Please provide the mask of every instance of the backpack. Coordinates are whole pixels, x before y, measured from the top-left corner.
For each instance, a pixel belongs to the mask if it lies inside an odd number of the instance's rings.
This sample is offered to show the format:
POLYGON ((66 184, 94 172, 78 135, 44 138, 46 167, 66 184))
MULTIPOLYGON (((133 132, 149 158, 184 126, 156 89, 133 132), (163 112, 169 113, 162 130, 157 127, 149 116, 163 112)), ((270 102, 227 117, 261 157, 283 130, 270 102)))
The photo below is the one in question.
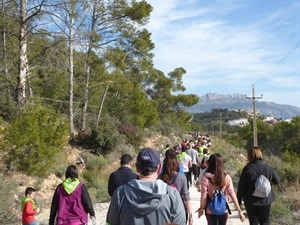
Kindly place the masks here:
MULTIPOLYGON (((227 200, 225 194, 222 190, 222 186, 219 190, 215 190, 214 194, 212 198, 208 200, 207 207, 209 208, 213 215, 221 215, 225 214, 226 210, 228 210, 228 213, 231 214, 231 211, 227 202, 227 200)), ((208 178, 211 184, 213 185, 213 184, 210 178, 208 178)))
POLYGON ((169 186, 177 190, 177 188, 174 183, 178 176, 178 172, 177 175, 173 178, 171 183, 168 184, 169 186))
POLYGON ((167 185, 169 185, 169 186, 177 190, 176 186, 172 183, 167 185))
POLYGON ((258 171, 253 167, 252 167, 258 174, 258 178, 256 180, 254 185, 255 189, 253 193, 252 194, 253 196, 261 198, 267 198, 271 191, 271 185, 269 180, 262 174, 258 173, 258 171))

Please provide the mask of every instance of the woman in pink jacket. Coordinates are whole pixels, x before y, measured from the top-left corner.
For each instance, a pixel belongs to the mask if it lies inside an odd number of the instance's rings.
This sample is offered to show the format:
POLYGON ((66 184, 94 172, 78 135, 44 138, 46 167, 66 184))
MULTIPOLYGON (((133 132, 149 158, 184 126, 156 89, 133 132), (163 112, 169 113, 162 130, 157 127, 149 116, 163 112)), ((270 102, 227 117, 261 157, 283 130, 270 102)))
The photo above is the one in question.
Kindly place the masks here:
POLYGON ((198 217, 201 217, 205 210, 206 217, 209 225, 226 225, 228 217, 228 209, 221 215, 217 215, 213 214, 207 205, 208 199, 212 199, 216 189, 217 190, 221 189, 226 194, 226 198, 230 197, 233 202, 238 210, 240 219, 243 222, 245 219, 245 217, 241 210, 239 205, 237 199, 234 189, 233 184, 231 177, 227 174, 225 172, 223 160, 220 154, 216 153, 217 154, 212 154, 209 158, 208 163, 209 165, 203 177, 202 177, 200 190, 201 194, 200 203, 200 207, 198 210, 198 217))

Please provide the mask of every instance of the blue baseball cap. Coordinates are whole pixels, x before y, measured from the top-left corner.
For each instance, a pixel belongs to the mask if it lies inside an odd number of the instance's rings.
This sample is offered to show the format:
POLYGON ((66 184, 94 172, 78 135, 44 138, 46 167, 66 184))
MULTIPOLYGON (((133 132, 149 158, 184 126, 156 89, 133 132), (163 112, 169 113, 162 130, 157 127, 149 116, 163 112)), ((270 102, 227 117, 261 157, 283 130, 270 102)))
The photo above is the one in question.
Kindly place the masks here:
POLYGON ((141 167, 153 167, 151 168, 157 167, 160 163, 160 154, 157 150, 150 148, 143 148, 139 153, 137 157, 137 165, 141 167))

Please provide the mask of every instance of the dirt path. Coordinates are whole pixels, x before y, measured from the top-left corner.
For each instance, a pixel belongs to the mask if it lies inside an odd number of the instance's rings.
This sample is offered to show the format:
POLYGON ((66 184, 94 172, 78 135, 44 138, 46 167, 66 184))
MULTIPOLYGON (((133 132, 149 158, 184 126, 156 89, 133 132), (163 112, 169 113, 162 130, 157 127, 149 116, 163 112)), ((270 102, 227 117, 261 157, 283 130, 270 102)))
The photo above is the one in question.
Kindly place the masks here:
MULTIPOLYGON (((194 212, 199 208, 200 204, 200 193, 198 192, 197 191, 196 187, 192 186, 189 190, 190 190, 190 194, 192 202, 193 211, 194 225, 207 225, 207 222, 205 216, 200 216, 202 217, 198 218, 197 213, 194 212)), ((243 222, 240 221, 239 217, 238 212, 235 208, 234 204, 230 203, 229 205, 232 212, 231 216, 230 214, 227 223, 227 225, 249 225, 249 221, 247 219, 243 222)))
MULTIPOLYGON (((193 211, 194 225, 207 225, 207 222, 205 216, 200 217, 202 218, 197 218, 197 213, 194 212, 199 208, 200 204, 199 199, 200 201, 200 194, 195 187, 190 187, 190 192, 192 203, 193 211)), ((107 210, 109 206, 109 203, 96 203, 95 206, 96 215, 97 219, 97 225, 103 225, 107 224, 105 222, 107 210)), ((238 215, 238 211, 237 211, 232 203, 230 203, 230 206, 232 213, 229 217, 227 224, 228 225, 249 225, 249 222, 246 218, 246 221, 242 222, 240 220, 238 215)), ((92 225, 90 221, 88 225, 92 225)))

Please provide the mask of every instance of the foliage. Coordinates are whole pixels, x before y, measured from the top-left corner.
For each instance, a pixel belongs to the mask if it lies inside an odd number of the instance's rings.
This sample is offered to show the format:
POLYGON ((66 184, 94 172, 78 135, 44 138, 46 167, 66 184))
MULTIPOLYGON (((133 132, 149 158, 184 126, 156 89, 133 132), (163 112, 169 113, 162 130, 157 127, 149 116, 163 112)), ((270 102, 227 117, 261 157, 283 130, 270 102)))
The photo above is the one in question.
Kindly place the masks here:
MULTIPOLYGON (((121 0, 111 1, 78 1, 72 2, 78 11, 72 11, 72 4, 66 1, 57 1, 37 2, 42 4, 43 14, 34 14, 28 5, 28 15, 35 15, 29 21, 23 21, 28 27, 24 34, 27 39, 27 50, 20 55, 16 50, 20 44, 18 34, 21 24, 12 18, 20 17, 19 5, 9 1, 0 3, 5 12, 0 15, 0 27, 7 39, 1 39, 0 52, 0 58, 3 63, 0 73, 0 88, 5 94, 0 97, 0 114, 6 121, 11 118, 15 118, 21 108, 16 108, 16 98, 20 93, 24 98, 24 104, 36 104, 37 100, 45 108, 53 108, 66 117, 70 117, 70 139, 76 134, 73 130, 80 134, 79 140, 88 140, 81 142, 86 146, 90 146, 98 152, 105 152, 104 149, 111 148, 115 136, 117 136, 118 125, 109 127, 102 119, 103 115, 108 115, 115 121, 134 126, 141 130, 147 128, 154 127, 164 118, 181 131, 190 129, 190 114, 182 110, 179 106, 191 106, 199 101, 198 95, 190 94, 184 94, 183 76, 187 73, 184 68, 179 67, 166 74, 153 67, 153 53, 154 45, 151 39, 151 33, 144 27, 148 22, 150 14, 153 9, 151 5, 145 1, 125 1, 121 0), (19 75, 18 62, 19 56, 25 59, 24 66, 28 76, 21 86, 20 81, 14 78, 19 75), (70 54, 70 45, 69 41, 76 45, 72 60, 70 54), (74 25, 70 25, 63 15, 68 15, 74 19, 74 25), (74 81, 70 75, 70 66, 74 62, 74 81), (69 27, 72 27, 72 41, 68 35, 69 27), (50 30, 43 23, 49 24, 50 30), (91 139, 91 144, 87 143, 91 139)), ((133 140, 133 136, 125 134, 131 144, 138 145, 138 140, 133 140)))
POLYGON ((280 174, 281 180, 283 182, 291 184, 293 183, 296 184, 300 184, 300 168, 297 166, 293 166, 295 165, 299 165, 300 163, 300 157, 297 153, 289 151, 285 151, 282 156, 282 163, 280 169, 278 170, 280 174))
POLYGON ((87 133, 83 133, 78 135, 77 140, 78 144, 82 146, 87 149, 91 150, 91 152, 102 155, 104 155, 112 151, 116 145, 118 141, 118 138, 120 135, 117 128, 117 124, 115 122, 113 118, 106 116, 100 121, 99 126, 100 127, 95 127, 91 129, 91 132, 87 133))
POLYGON ((88 154, 85 156, 86 160, 86 169, 89 170, 98 170, 102 169, 106 167, 108 163, 106 159, 101 155, 98 155, 88 154))
POLYGON ((132 145, 136 147, 137 148, 141 144, 142 138, 141 132, 140 132, 138 128, 132 125, 128 124, 121 124, 119 128, 119 132, 120 134, 124 134, 127 138, 127 143, 132 145))
POLYGON ((275 202, 272 205, 271 210, 270 219, 272 222, 272 224, 279 225, 294 225, 296 220, 293 218, 293 214, 292 212, 297 209, 293 209, 292 205, 294 200, 289 198, 290 197, 281 195, 277 193, 277 197, 275 202))
POLYGON ((296 165, 299 165, 300 163, 300 158, 299 154, 298 154, 294 152, 289 151, 285 151, 282 156, 282 159, 284 162, 296 165))
POLYGON ((219 123, 221 118, 223 122, 228 122, 229 120, 233 120, 243 118, 247 118, 249 117, 247 113, 245 111, 239 110, 238 111, 232 110, 228 110, 227 108, 223 109, 219 109, 215 108, 217 109, 212 109, 212 111, 208 112, 199 113, 195 113, 193 118, 194 122, 199 123, 219 123))
POLYGON ((12 96, 5 94, 1 94, 0 97, 0 116, 4 118, 5 120, 9 120, 15 117, 17 112, 16 103, 13 99, 12 96))
POLYGON ((18 223, 19 219, 17 217, 15 213, 19 208, 19 206, 15 201, 13 194, 16 190, 17 185, 14 181, 10 181, 6 180, 4 176, 0 174, 0 191, 1 195, 0 208, 0 224, 14 224, 18 223))
POLYGON ((55 163, 56 155, 61 152, 62 146, 67 142, 67 128, 66 121, 62 119, 58 113, 51 109, 35 106, 26 106, 21 113, 5 130, 4 139, 4 147, 6 151, 6 163, 9 169, 13 166, 29 175, 36 175, 41 176, 46 175, 55 163))
POLYGON ((107 190, 107 184, 108 178, 107 173, 105 176, 105 173, 101 173, 101 176, 99 176, 100 171, 107 167, 108 162, 107 161, 102 155, 98 156, 96 155, 89 154, 85 155, 87 163, 86 166, 86 170, 84 170, 82 174, 83 182, 86 184, 92 199, 95 201, 105 201, 109 200, 109 196, 107 190))

